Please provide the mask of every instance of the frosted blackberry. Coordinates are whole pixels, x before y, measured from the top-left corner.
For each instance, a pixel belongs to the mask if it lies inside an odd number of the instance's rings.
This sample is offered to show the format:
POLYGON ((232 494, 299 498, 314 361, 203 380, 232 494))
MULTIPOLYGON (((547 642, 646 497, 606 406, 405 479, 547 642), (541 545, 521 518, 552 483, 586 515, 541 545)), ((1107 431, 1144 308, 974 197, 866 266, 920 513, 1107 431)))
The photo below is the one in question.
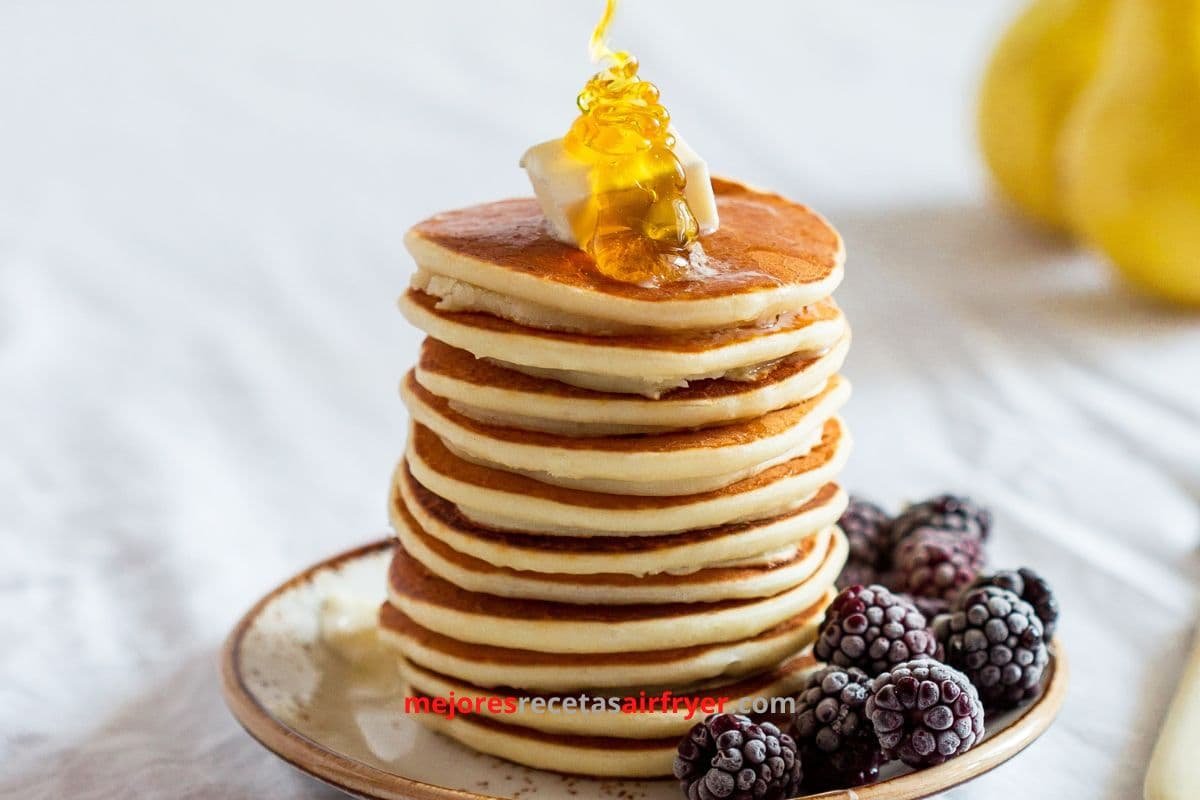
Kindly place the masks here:
POLYGON ((976 578, 984 563, 982 544, 979 540, 952 532, 937 529, 921 528, 900 541, 893 552, 893 570, 889 576, 889 583, 894 589, 918 597, 951 602, 969 584, 976 578))
POLYGON ((1031 605, 1043 625, 1043 637, 1048 643, 1053 636, 1060 612, 1057 600, 1048 582, 1031 569, 1023 567, 1016 570, 1004 570, 977 578, 968 589, 984 586, 994 586, 1007 589, 1013 592, 1031 605))
POLYGON ((851 496, 848 507, 838 522, 839 527, 846 534, 849 544, 849 559, 860 564, 872 566, 878 569, 884 567, 890 552, 889 532, 892 518, 879 506, 856 496, 851 496))
POLYGON ((881 585, 856 585, 843 590, 833 601, 826 611, 813 651, 818 660, 842 667, 857 667, 872 676, 888 669, 895 664, 923 656, 933 656, 937 650, 937 642, 925 618, 911 602, 895 595, 881 585))
POLYGON ((811 675, 797 699, 797 712, 792 726, 804 770, 803 790, 812 793, 861 785, 876 780, 882 759, 879 745, 864 708, 870 687, 870 678, 860 669, 829 666, 811 675))
POLYGON ((894 591, 894 593, 910 601, 926 618, 932 628, 933 622, 938 616, 949 611, 951 607, 950 602, 941 598, 936 598, 921 596, 916 596, 894 591))
POLYGON ((991 585, 970 590, 961 600, 961 609, 938 620, 938 635, 945 650, 945 662, 963 670, 974 684, 987 709, 1001 710, 1022 705, 1034 697, 1050 657, 1043 639, 1043 626, 1032 606, 1010 590, 991 585))
POLYGON ((844 589, 854 585, 868 585, 878 583, 880 578, 879 574, 875 567, 852 560, 848 560, 839 575, 836 584, 838 589, 844 589))
POLYGON ((931 659, 922 659, 898 665, 875 678, 865 708, 886 759, 898 759, 915 769, 935 765, 968 751, 984 734, 984 709, 975 688, 962 672, 931 659))
POLYGON ((744 715, 722 714, 711 716, 694 726, 678 746, 672 770, 688 800, 782 800, 795 794, 802 776, 801 765, 794 740, 770 723, 757 724, 744 715))
POLYGON ((893 548, 910 535, 920 530, 929 528, 956 533, 985 542, 989 536, 992 525, 992 516, 990 511, 966 497, 944 494, 907 507, 892 523, 890 537, 893 548))

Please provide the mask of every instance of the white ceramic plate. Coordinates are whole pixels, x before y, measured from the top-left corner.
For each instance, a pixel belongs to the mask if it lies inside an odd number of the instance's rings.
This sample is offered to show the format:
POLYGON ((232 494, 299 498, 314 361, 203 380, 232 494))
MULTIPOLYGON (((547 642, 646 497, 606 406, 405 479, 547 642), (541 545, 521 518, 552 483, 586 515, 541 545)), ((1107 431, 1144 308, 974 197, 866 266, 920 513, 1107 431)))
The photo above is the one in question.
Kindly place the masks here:
MULTIPOLYGON (((353 795, 369 798, 432 800, 525 799, 536 796, 585 800, 678 800, 681 796, 674 780, 628 781, 587 779, 530 769, 472 751, 425 729, 404 715, 392 658, 386 653, 348 659, 345 647, 330 648, 322 634, 322 620, 331 604, 373 611, 383 599, 390 542, 385 540, 342 554, 309 568, 268 594, 241 619, 228 638, 222 656, 223 692, 233 713, 253 738, 295 767, 353 795)), ((1042 696, 1021 711, 988 720, 988 737, 972 751, 939 767, 916 772, 889 766, 880 782, 848 792, 829 792, 818 797, 863 800, 907 800, 929 796, 980 775, 1014 756, 1049 727, 1064 699, 1067 681, 1066 661, 1058 645, 1042 696)))

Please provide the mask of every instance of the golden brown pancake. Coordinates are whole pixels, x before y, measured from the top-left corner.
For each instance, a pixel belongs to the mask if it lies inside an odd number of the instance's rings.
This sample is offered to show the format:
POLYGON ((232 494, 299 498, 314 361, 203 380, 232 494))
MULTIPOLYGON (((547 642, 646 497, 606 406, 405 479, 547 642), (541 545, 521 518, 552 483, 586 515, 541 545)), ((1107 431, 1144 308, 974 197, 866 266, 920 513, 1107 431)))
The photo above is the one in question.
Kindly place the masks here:
POLYGON ((664 497, 644 497, 580 491, 550 485, 519 475, 468 462, 454 455, 434 433, 424 426, 414 425, 412 451, 442 474, 452 475, 456 480, 481 488, 542 499, 561 504, 599 509, 638 510, 652 512, 670 507, 690 505, 710 498, 751 491, 784 477, 809 472, 831 460, 842 431, 841 421, 834 419, 825 424, 821 442, 808 453, 736 484, 699 495, 664 497))
MULTIPOLYGON (((389 584, 393 594, 411 600, 485 618, 500 618, 561 623, 601 622, 606 623, 689 616, 697 612, 697 605, 692 603, 632 604, 615 606, 599 605, 575 605, 501 597, 464 591, 432 573, 398 545, 389 569, 389 584)), ((745 601, 730 600, 701 605, 704 611, 719 611, 746 605, 745 601)))
MULTIPOLYGON (((432 713, 416 714, 416 721, 478 750, 536 768, 605 777, 650 777, 670 774, 680 736, 698 721, 677 713, 642 712, 638 714, 606 713, 540 714, 527 710, 513 714, 468 713, 449 717, 432 713), (605 735, 587 734, 589 723, 605 735)), ((810 657, 802 655, 786 661, 761 677, 738 682, 683 697, 731 698, 723 711, 738 712, 737 698, 787 696, 797 691, 815 666, 810 657)), ((402 668, 404 693, 420 702, 432 700, 427 691, 437 692, 437 696, 487 696, 491 693, 445 679, 419 668, 402 668)), ((625 696, 639 697, 633 690, 625 696)), ((497 693, 494 697, 514 696, 497 693)))
MULTIPOLYGON (((543 652, 495 646, 462 641, 419 625, 392 604, 385 602, 380 606, 380 624, 383 628, 420 642, 424 646, 449 655, 465 658, 481 663, 511 664, 535 666, 549 666, 556 669, 568 669, 585 664, 604 664, 622 666, 642 664, 657 668, 668 662, 692 657, 721 648, 723 643, 709 643, 693 646, 665 648, 657 650, 621 652, 601 652, 584 654, 543 652)), ((757 634, 754 638, 764 640, 782 636, 807 624, 825 611, 823 602, 819 601, 801 613, 757 634)))
POLYGON ((820 437, 822 424, 839 411, 850 395, 849 383, 835 375, 820 394, 800 403, 768 414, 718 427, 637 435, 573 437, 505 427, 477 421, 454 410, 447 401, 425 390, 410 372, 400 392, 413 420, 433 430, 456 453, 485 465, 522 474, 547 483, 598 492, 640 495, 671 495, 690 494, 723 487, 808 451, 820 437))
POLYGON ((382 639, 400 650, 408 659, 442 673, 485 686, 509 686, 533 690, 570 691, 637 685, 688 684, 758 672, 800 651, 812 641, 825 607, 834 594, 832 589, 810 607, 764 631, 740 641, 617 653, 570 654, 550 653, 465 642, 421 626, 386 601, 380 608, 379 621, 382 639))
POLYGON ((451 312, 438 310, 436 298, 416 290, 408 290, 403 300, 425 314, 456 325, 487 333, 522 337, 544 346, 553 343, 598 348, 618 348, 642 353, 701 354, 743 343, 759 338, 783 335, 821 324, 840 323, 829 327, 834 333, 826 344, 832 345, 842 334, 842 312, 831 297, 796 310, 786 318, 765 326, 752 324, 709 330, 648 332, 609 336, 570 332, 533 329, 480 312, 451 312))
POLYGON ((493 359, 517 369, 592 389, 640 394, 653 397, 694 380, 724 377, 738 378, 745 372, 766 369, 774 360, 798 353, 813 355, 826 351, 844 337, 848 329, 843 315, 830 298, 794 309, 763 324, 702 330, 602 335, 532 328, 478 311, 442 310, 433 296, 414 289, 401 296, 398 307, 411 324, 435 338, 480 357, 493 359))
MULTIPOLYGON (((767 386, 793 379, 817 366, 823 355, 796 354, 784 357, 763 371, 758 380, 730 380, 723 378, 710 378, 665 392, 657 399, 648 399, 615 392, 600 392, 508 369, 431 337, 425 337, 415 372, 417 380, 427 388, 427 378, 446 378, 479 390, 498 389, 534 398, 550 397, 577 404, 586 403, 622 404, 636 407, 638 415, 644 416, 658 409, 667 414, 678 414, 679 410, 697 405, 713 405, 727 398, 748 395, 767 386)), ((659 426, 688 427, 678 425, 678 417, 654 422, 659 426)), ((824 386, 824 374, 816 385, 824 386)))
POLYGON ((422 529, 460 551, 471 554, 496 565, 534 571, 585 574, 610 571, 642 576, 652 571, 651 564, 660 569, 679 569, 747 557, 792 543, 837 521, 846 507, 847 496, 835 483, 825 484, 808 502, 788 513, 755 522, 741 523, 660 536, 598 536, 580 537, 545 535, 527 532, 494 530, 475 524, 452 504, 418 484, 402 461, 396 470, 390 505, 393 521, 402 510, 413 515, 422 529))
POLYGON ((493 596, 475 592, 467 592, 433 574, 397 544, 389 571, 389 602, 423 626, 443 631, 457 639, 502 647, 566 653, 619 652, 689 646, 709 642, 742 640, 781 623, 819 600, 833 584, 844 563, 848 549, 844 535, 835 529, 823 562, 805 582, 769 597, 694 603, 641 603, 621 605, 581 605, 493 596))
POLYGON ((700 239, 714 273, 702 279, 649 287, 613 280, 600 273, 587 253, 551 238, 536 199, 516 198, 437 214, 413 227, 413 236, 457 255, 490 262, 518 274, 530 275, 580 290, 658 303, 665 300, 722 297, 774 288, 780 285, 812 283, 828 277, 840 265, 844 251, 840 237, 822 217, 803 205, 729 181, 715 178, 713 182, 721 222, 719 230, 700 239))
POLYGON ((452 453, 432 431, 417 424, 411 429, 407 459, 415 478, 430 490, 454 503, 475 522, 498 528, 576 535, 602 533, 639 535, 668 533, 775 516, 800 506, 834 476, 846 459, 848 438, 836 417, 825 425, 821 442, 805 454, 722 488, 691 495, 665 496, 616 495, 554 486, 529 477, 469 462, 452 453))
MULTIPOLYGON (((538 769, 597 777, 628 778, 643 778, 669 775, 678 737, 639 740, 614 737, 581 737, 547 733, 526 727, 508 724, 480 715, 463 715, 448 719, 433 713, 415 716, 419 723, 480 752, 538 769)), ((405 695, 420 699, 428 697, 405 685, 405 695)))
POLYGON ((432 394, 416 381, 414 373, 410 371, 404 380, 404 390, 437 414, 470 433, 483 437, 523 445, 553 449, 618 453, 659 453, 689 450, 715 450, 750 443, 777 436, 798 424, 825 399, 837 392, 846 382, 841 376, 834 376, 819 394, 800 403, 763 415, 724 426, 641 435, 590 437, 565 437, 541 432, 512 429, 478 422, 453 410, 448 401, 432 394))
POLYGON ((406 552, 432 573, 464 590, 517 599, 533 599, 572 604, 689 603, 771 596, 797 585, 810 577, 821 564, 832 534, 832 527, 817 531, 794 543, 791 547, 747 564, 702 566, 690 572, 657 572, 642 576, 619 573, 572 574, 536 572, 495 565, 456 550, 424 531, 403 505, 394 508, 393 523, 398 537, 406 552))
POLYGON ((746 698, 762 698, 789 695, 802 686, 806 678, 818 665, 810 652, 793 657, 769 670, 750 675, 705 682, 700 685, 674 685, 623 687, 613 691, 560 693, 514 689, 510 687, 485 688, 429 669, 402 658, 401 667, 405 682, 418 692, 433 696, 483 698, 476 713, 497 719, 503 723, 523 726, 547 732, 581 736, 611 736, 636 739, 650 739, 668 736, 680 737, 705 716, 698 704, 707 699, 715 706, 725 700, 724 710, 734 711, 736 701, 746 698), (638 710, 599 709, 591 703, 617 698, 643 702, 650 697, 661 698, 663 690, 669 690, 671 697, 694 703, 690 711, 682 704, 668 709, 658 703, 654 709, 638 710), (570 713, 537 712, 519 703, 539 698, 543 702, 561 707, 561 701, 568 697, 582 703, 590 711, 570 713), (485 705, 494 699, 498 711, 494 712, 485 705))

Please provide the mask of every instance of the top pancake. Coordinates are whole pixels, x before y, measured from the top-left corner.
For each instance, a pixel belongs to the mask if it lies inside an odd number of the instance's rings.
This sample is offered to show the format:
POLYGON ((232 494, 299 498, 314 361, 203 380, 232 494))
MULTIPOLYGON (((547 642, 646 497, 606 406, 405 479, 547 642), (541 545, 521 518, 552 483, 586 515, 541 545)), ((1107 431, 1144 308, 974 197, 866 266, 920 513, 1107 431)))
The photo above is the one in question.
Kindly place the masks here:
POLYGON ((709 262, 704 278, 653 286, 625 283, 603 276, 586 253, 553 239, 535 198, 511 199, 438 214, 414 226, 405 237, 406 245, 422 269, 542 306, 597 319, 669 329, 710 329, 764 318, 805 306, 829 296, 841 280, 845 255, 840 235, 819 215, 804 205, 730 181, 713 179, 721 223, 720 230, 700 239, 709 262))

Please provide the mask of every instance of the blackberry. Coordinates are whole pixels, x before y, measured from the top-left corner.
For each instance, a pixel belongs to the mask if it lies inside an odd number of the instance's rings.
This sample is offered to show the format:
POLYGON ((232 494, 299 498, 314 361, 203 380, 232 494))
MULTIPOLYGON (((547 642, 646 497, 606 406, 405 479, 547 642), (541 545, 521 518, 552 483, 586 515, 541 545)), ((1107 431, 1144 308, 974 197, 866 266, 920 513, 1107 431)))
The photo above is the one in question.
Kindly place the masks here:
POLYGON ((983 548, 979 540, 943 530, 922 528, 907 536, 898 543, 893 553, 893 570, 888 579, 894 589, 919 597, 950 602, 969 584, 973 581, 984 564, 983 548))
POLYGON ((884 759, 899 759, 911 767, 918 768, 935 765, 966 752, 980 740, 984 732, 984 710, 976 689, 962 672, 931 659, 921 659, 898 665, 875 679, 864 710, 878 738, 884 759))
POLYGON ((926 618, 932 629, 934 620, 940 615, 948 612, 951 607, 950 602, 943 599, 920 596, 914 596, 893 590, 897 594, 913 603, 916 607, 926 618))
POLYGON ((872 676, 889 669, 892 665, 923 656, 933 656, 937 650, 937 642, 924 617, 912 603, 895 595, 881 585, 855 585, 843 590, 833 601, 828 608, 813 648, 817 660, 843 667, 857 667, 872 676))
POLYGON ((938 620, 938 635, 945 650, 945 662, 963 670, 975 685, 988 710, 1008 709, 1027 703, 1036 693, 1050 657, 1043 638, 1043 626, 1032 606, 1010 590, 993 586, 985 586, 969 590, 960 601, 960 610, 938 620))
POLYGON ((855 585, 869 585, 879 582, 879 574, 875 567, 852 560, 846 562, 836 581, 836 585, 839 590, 855 585))
POLYGON ((839 520, 838 525, 847 537, 849 544, 849 557, 850 561, 880 569, 885 567, 890 551, 889 533, 892 519, 880 506, 856 496, 851 496, 848 507, 839 520))
POLYGON ((992 516, 990 511, 964 496, 943 494, 910 506, 897 516, 891 525, 890 539, 894 549, 903 539, 921 529, 930 528, 957 533, 984 542, 988 539, 992 525, 992 516))
MULTIPOLYGON (((1031 569, 1023 567, 1016 570, 1004 570, 978 578, 969 586, 968 590, 983 586, 994 586, 1010 590, 1030 604, 1043 624, 1043 639, 1048 642, 1052 639, 1060 612, 1056 597, 1047 581, 1031 569)), ((961 603, 955 605, 961 607, 961 603)))
POLYGON ((812 793, 861 785, 877 780, 882 754, 871 724, 865 716, 864 708, 870 687, 870 677, 860 669, 829 666, 811 675, 797 699, 797 713, 792 727, 804 769, 804 790, 812 793))
POLYGON ((756 724, 747 716, 732 714, 710 715, 702 722, 696 724, 678 746, 672 770, 688 800, 781 800, 794 794, 802 778, 801 765, 794 740, 770 723, 756 724))

